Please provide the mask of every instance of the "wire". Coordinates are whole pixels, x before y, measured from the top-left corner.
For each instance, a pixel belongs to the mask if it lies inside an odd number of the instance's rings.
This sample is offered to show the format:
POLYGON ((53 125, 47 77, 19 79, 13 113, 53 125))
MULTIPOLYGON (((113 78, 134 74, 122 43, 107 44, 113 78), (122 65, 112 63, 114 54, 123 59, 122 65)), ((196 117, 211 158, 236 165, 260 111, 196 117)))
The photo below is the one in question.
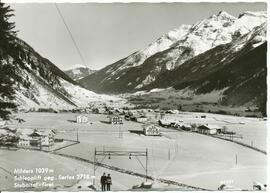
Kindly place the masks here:
POLYGON ((79 48, 71 32, 71 31, 68 26, 59 8, 57 4, 55 2, 55 6, 65 26, 70 36, 77 51, 82 61, 84 66, 87 67, 86 63, 82 54, 81 53, 79 48))

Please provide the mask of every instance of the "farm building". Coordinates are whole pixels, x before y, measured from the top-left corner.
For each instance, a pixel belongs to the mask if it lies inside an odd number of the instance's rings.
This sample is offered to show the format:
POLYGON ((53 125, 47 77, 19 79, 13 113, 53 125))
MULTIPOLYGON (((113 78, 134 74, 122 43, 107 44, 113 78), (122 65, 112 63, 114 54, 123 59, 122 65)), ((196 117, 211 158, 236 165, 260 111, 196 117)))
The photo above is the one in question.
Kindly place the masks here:
POLYGON ((159 119, 159 125, 163 127, 169 127, 174 126, 180 123, 179 122, 179 121, 172 119, 159 119))
POLYGON ((193 129, 193 127, 189 124, 182 124, 181 127, 183 130, 188 131, 192 131, 193 129))
POLYGON ((108 116, 109 120, 109 123, 112 124, 123 124, 123 118, 121 116, 117 115, 110 115, 108 116))
POLYGON ((214 134, 220 133, 222 131, 222 127, 221 127, 217 125, 211 125, 205 124, 207 125, 200 125, 197 129, 198 133, 207 134, 213 135, 214 134))
POLYGON ((76 122, 79 123, 88 123, 88 117, 83 115, 78 115, 76 118, 76 122))
POLYGON ((149 119, 145 116, 140 116, 135 118, 137 122, 142 123, 149 121, 147 120, 149 119))
POLYGON ((93 108, 92 111, 93 113, 100 114, 105 114, 106 113, 106 109, 104 108, 93 108))
POLYGON ((164 113, 171 114, 178 114, 180 112, 177 110, 168 110, 164 113))
POLYGON ((158 126, 151 124, 146 124, 148 125, 143 125, 143 133, 148 136, 159 136, 160 134, 160 128, 158 126))
POLYGON ((159 125, 163 127, 170 127, 171 126, 171 122, 165 119, 160 119, 159 121, 159 125))

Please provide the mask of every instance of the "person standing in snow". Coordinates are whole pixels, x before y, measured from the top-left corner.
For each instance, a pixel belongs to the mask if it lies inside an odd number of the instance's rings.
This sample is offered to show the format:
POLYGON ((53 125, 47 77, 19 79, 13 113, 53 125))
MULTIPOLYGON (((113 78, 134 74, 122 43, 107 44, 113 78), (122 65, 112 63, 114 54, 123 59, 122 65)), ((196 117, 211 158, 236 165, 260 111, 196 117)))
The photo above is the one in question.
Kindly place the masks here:
POLYGON ((101 187, 102 191, 105 191, 106 189, 106 183, 107 177, 105 173, 104 172, 100 179, 101 187))
POLYGON ((110 188, 112 184, 112 182, 110 174, 108 174, 107 177, 106 181, 107 191, 110 191, 110 188))

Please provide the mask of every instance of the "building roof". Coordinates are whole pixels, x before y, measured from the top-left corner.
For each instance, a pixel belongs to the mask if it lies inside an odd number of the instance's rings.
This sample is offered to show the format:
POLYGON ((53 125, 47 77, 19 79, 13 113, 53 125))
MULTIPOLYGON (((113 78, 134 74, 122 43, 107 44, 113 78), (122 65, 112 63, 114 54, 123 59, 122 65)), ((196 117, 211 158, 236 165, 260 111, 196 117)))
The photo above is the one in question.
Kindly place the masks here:
POLYGON ((20 139, 27 140, 31 140, 32 138, 27 135, 22 135, 21 134, 20 139))
POLYGON ((29 135, 33 133, 35 131, 33 129, 27 128, 21 128, 17 130, 20 134, 21 132, 21 135, 29 135))
POLYGON ((77 115, 77 119, 79 117, 83 117, 87 118, 87 116, 83 115, 77 115))
POLYGON ((140 118, 148 118, 146 116, 142 115, 138 117, 136 117, 137 119, 140 118))
POLYGON ((144 128, 142 129, 148 129, 146 128, 154 127, 158 129, 159 129, 161 128, 156 125, 152 124, 145 124, 141 126, 144 128))
POLYGON ((161 119, 159 120, 161 124, 165 125, 169 125, 173 123, 174 123, 178 122, 176 120, 166 119, 161 119))
POLYGON ((198 126, 201 127, 202 129, 202 127, 206 129, 212 130, 217 129, 222 129, 222 127, 217 125, 204 124, 206 125, 202 125, 198 126))
POLYGON ((112 118, 116 117, 119 118, 123 118, 119 115, 115 114, 111 115, 108 115, 107 118, 112 118))
POLYGON ((37 133, 42 136, 47 136, 51 134, 53 135, 56 133, 52 130, 45 130, 43 131, 38 131, 37 133))

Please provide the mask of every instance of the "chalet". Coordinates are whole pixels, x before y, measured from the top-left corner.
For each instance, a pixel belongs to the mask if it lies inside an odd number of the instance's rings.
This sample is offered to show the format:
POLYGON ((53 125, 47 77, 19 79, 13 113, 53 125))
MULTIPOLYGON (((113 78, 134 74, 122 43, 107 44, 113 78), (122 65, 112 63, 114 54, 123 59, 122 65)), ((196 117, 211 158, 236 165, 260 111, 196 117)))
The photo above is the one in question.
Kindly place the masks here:
POLYGON ((41 134, 40 136, 39 132, 35 131, 31 134, 27 136, 31 137, 30 138, 30 142, 29 140, 30 146, 35 147, 41 147, 41 134))
POLYGON ((78 115, 76 118, 76 122, 79 123, 88 123, 88 117, 83 115, 78 115))
POLYGON ((18 142, 18 146, 21 147, 30 147, 30 143, 31 137, 30 137, 26 135, 21 135, 18 142))
POLYGON ((123 124, 123 118, 121 116, 117 115, 110 115, 108 116, 109 120, 109 123, 112 124, 123 124))
POLYGON ((205 124, 207 125, 202 125, 198 126, 197 131, 199 133, 205 134, 212 135, 219 133, 222 131, 222 127, 221 127, 217 125, 211 125, 205 124))
POLYGON ((147 136, 157 136, 161 135, 160 130, 161 129, 157 126, 152 124, 146 124, 148 125, 143 125, 143 133, 147 136))
POLYGON ((55 132, 52 130, 45 130, 47 131, 39 132, 39 133, 41 137, 41 146, 47 146, 45 147, 52 146, 54 144, 54 140, 55 132))

